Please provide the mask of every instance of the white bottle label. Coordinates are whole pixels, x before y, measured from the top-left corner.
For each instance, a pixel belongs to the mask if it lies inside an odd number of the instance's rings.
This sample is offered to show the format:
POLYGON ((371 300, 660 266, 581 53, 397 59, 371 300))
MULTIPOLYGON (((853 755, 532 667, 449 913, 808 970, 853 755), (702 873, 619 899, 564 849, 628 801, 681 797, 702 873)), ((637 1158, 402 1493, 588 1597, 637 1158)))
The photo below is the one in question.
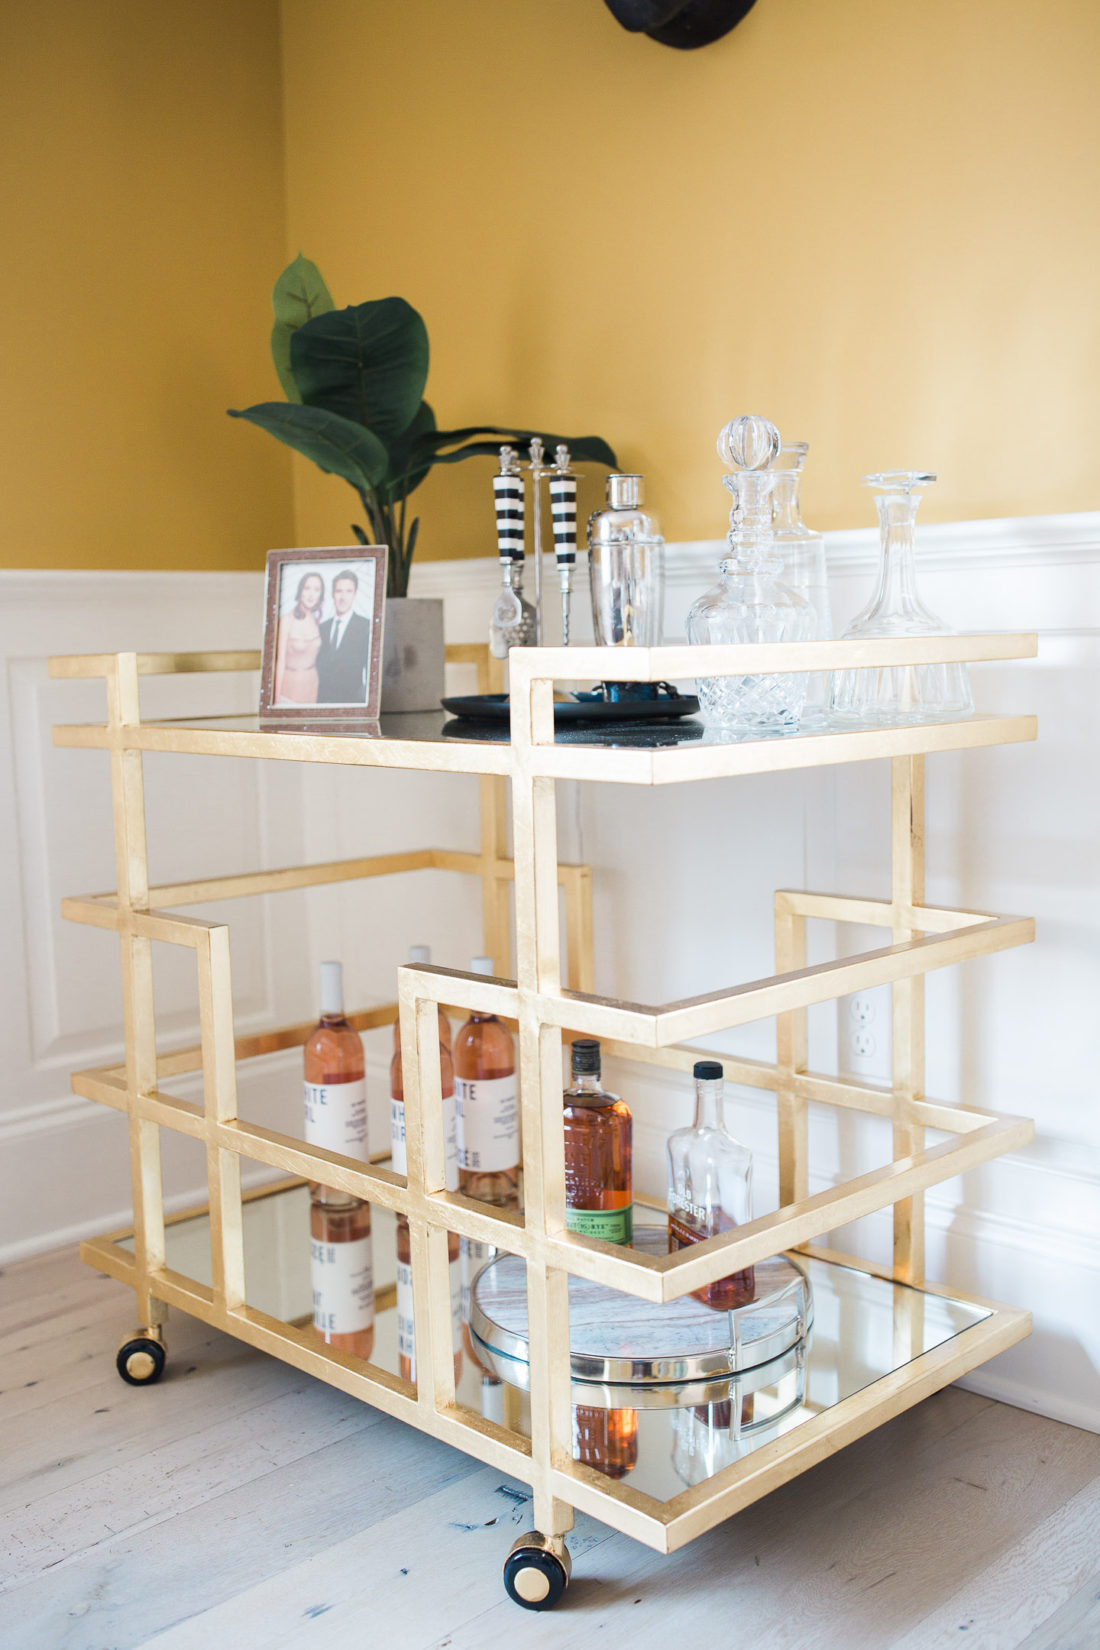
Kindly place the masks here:
MULTIPOLYGON (((444 1135, 445 1147, 445 1187, 452 1192, 458 1188, 457 1119, 456 1101, 453 1094, 443 1098, 444 1135)), ((391 1096, 390 1126, 391 1136, 391 1165, 393 1172, 408 1175, 404 1101, 391 1096)))
POLYGON ((505 1077, 494 1079, 456 1079, 458 1162, 461 1169, 477 1172, 493 1172, 515 1168, 520 1160, 516 1077, 513 1073, 505 1077))
MULTIPOLYGON (((396 1271, 396 1298, 398 1345, 399 1354, 409 1359, 411 1367, 409 1379, 416 1380, 415 1330, 411 1264, 398 1261, 396 1271)), ((456 1353, 462 1349, 462 1271, 458 1259, 449 1266, 452 1331, 452 1350, 456 1353)))
POLYGON ((368 1158, 367 1135, 366 1086, 364 1077, 346 1082, 323 1084, 304 1083, 305 1139, 307 1143, 340 1154, 362 1160, 368 1158))
POLYGON ((409 1379, 416 1380, 415 1348, 415 1329, 413 1307, 412 1272, 411 1263, 398 1261, 396 1269, 396 1299, 398 1346, 399 1355, 408 1358, 411 1364, 409 1379))
POLYGON ((370 1328, 374 1321, 374 1301, 371 1238, 369 1234, 361 1238, 337 1243, 311 1238, 311 1271, 314 1327, 323 1334, 352 1334, 370 1328))
POLYGON ((494 1247, 482 1241, 461 1236, 460 1243, 461 1299, 460 1308, 461 1320, 469 1324, 472 1299, 472 1286, 481 1270, 495 1255, 497 1251, 494 1247))

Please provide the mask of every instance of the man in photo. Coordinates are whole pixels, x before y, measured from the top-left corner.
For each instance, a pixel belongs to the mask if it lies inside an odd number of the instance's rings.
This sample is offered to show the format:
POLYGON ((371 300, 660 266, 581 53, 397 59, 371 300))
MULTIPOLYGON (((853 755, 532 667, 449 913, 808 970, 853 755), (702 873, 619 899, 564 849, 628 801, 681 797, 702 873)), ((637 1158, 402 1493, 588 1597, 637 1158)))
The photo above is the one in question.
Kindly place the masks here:
POLYGON ((317 702, 329 704, 366 704, 372 626, 368 619, 354 610, 359 581, 356 572, 346 569, 335 575, 331 595, 334 615, 321 624, 321 645, 317 660, 318 685, 317 702))

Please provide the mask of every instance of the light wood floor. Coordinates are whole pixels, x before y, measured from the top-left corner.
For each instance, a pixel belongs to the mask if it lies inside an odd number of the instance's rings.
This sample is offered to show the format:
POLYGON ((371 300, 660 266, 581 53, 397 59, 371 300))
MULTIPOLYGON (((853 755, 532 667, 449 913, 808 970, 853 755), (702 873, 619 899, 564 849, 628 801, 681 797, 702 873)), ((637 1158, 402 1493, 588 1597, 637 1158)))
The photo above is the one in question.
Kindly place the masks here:
POLYGON ((69 1251, 27 1262, 0 1275, 0 1645, 6 1650, 251 1650, 273 1646, 312 1650, 505 1650, 517 1645, 569 1650, 628 1639, 632 1650, 683 1650, 689 1640, 763 1650, 1091 1650, 1100 1645, 1100 1437, 949 1388, 666 1560, 585 1518, 571 1538, 575 1578, 561 1608, 542 1616, 521 1612, 504 1597, 498 1571, 508 1545, 529 1522, 523 1486, 177 1313, 169 1324, 169 1372, 157 1388, 127 1389, 114 1372, 113 1351, 134 1323, 130 1291, 89 1271, 69 1251))

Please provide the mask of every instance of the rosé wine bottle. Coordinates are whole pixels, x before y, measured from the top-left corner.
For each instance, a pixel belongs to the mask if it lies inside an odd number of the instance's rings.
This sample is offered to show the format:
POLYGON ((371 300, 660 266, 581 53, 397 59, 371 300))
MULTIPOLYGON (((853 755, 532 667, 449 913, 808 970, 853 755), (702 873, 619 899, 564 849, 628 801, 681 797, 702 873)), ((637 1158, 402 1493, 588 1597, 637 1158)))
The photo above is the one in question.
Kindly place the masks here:
MULTIPOLYGON (((520 1152, 518 1095, 514 1045, 510 1033, 494 1014, 474 1011, 456 1033, 454 1045, 459 1190, 474 1199, 511 1210, 518 1209, 520 1152)), ((485 975, 492 975, 492 959, 475 956, 470 971, 485 975)))
MULTIPOLYGON (((347 1192, 314 1181, 310 1183, 310 1244, 315 1333, 330 1346, 363 1358, 369 1357, 374 1341, 374 1315, 370 1205, 347 1192)), ((321 1018, 304 1044, 305 1139, 309 1144, 363 1160, 367 1158, 365 1066, 361 1039, 345 1018, 341 963, 321 963, 321 1018)))

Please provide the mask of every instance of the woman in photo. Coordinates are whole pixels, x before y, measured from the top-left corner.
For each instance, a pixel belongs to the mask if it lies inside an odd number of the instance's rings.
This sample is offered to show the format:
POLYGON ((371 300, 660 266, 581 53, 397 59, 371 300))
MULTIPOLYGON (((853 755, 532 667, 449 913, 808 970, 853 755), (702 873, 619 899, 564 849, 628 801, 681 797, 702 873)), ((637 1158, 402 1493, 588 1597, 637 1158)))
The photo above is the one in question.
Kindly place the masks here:
POLYGON ((277 635, 275 670, 275 704, 315 704, 318 696, 318 677, 316 662, 321 643, 320 623, 324 593, 323 581, 317 572, 307 572, 300 578, 294 608, 280 618, 277 635))

